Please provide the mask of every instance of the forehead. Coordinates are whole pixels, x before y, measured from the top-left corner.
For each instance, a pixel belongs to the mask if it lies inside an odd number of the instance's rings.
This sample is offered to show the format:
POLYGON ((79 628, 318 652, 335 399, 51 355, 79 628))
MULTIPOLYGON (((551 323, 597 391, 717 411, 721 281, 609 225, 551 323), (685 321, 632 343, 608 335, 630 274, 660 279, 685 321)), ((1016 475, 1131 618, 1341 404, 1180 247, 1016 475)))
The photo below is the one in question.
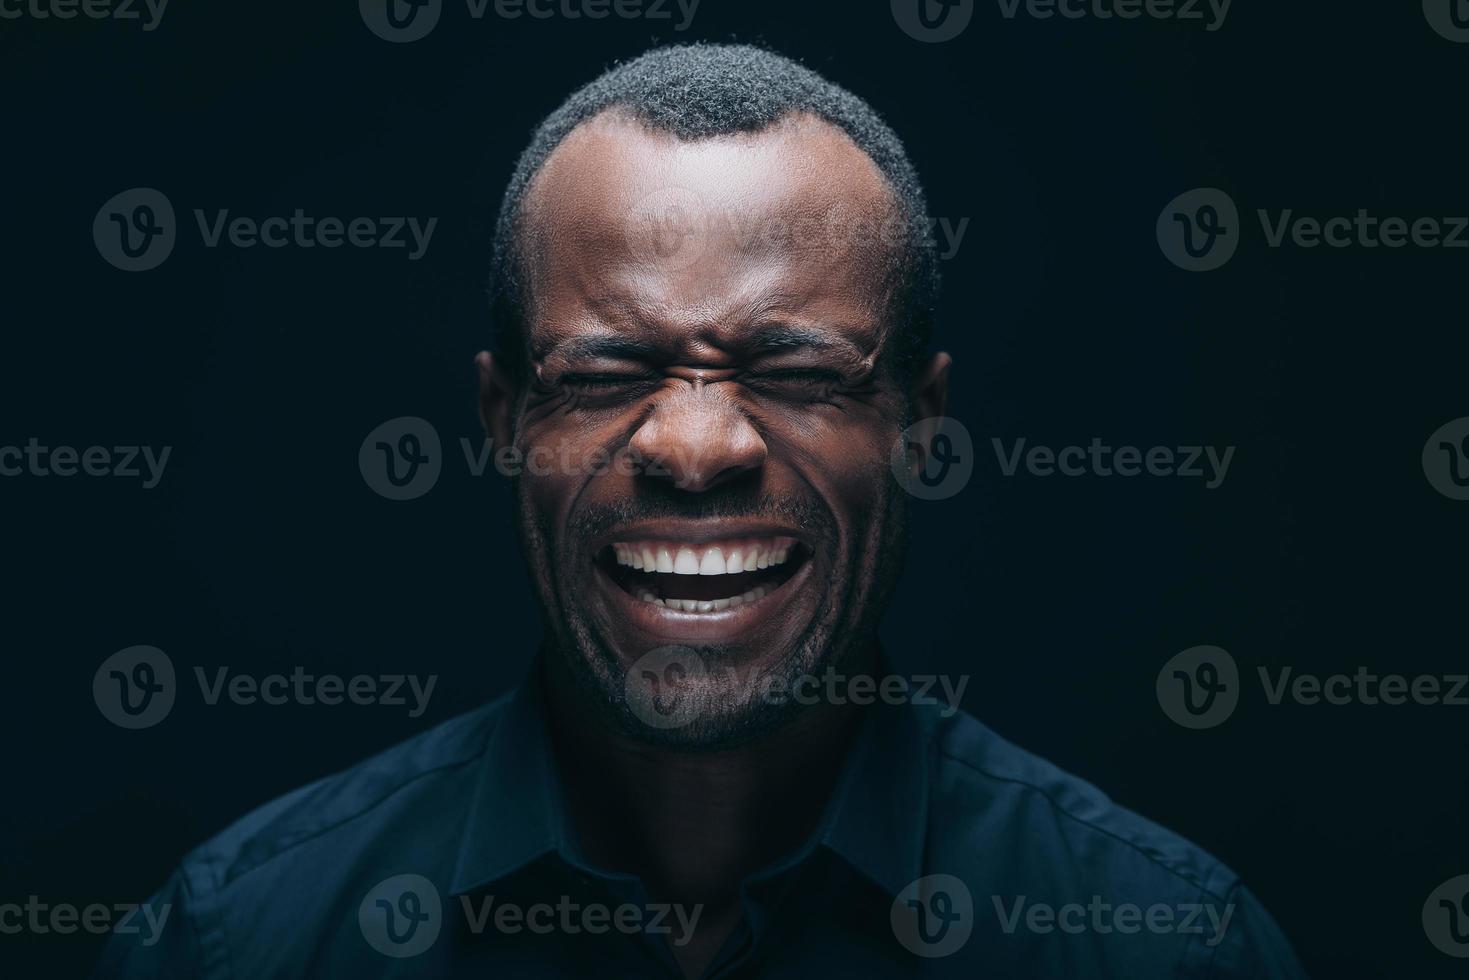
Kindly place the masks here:
POLYGON ((605 332, 667 348, 733 348, 777 322, 808 331, 825 331, 868 352, 883 341, 888 265, 905 231, 893 191, 872 160, 838 128, 811 116, 792 116, 763 131, 691 141, 652 131, 622 113, 605 113, 575 129, 548 159, 527 194, 521 231, 531 295, 530 348, 535 358, 571 339, 605 332))

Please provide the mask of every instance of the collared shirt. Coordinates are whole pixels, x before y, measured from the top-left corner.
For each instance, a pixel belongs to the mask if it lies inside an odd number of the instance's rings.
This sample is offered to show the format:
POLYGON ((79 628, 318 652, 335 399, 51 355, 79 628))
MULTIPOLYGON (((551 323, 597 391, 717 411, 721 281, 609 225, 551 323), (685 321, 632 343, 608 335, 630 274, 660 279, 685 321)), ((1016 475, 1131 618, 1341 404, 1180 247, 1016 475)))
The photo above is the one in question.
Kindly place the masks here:
MULTIPOLYGON (((704 977, 910 976, 1092 978, 1291 978, 1305 976, 1277 925, 1232 872, 1202 850, 1114 804, 1097 789, 1014 747, 962 712, 911 704, 870 707, 816 830, 802 847, 741 883, 743 920, 708 967, 704 977)), ((597 869, 577 847, 550 748, 542 693, 534 679, 490 705, 450 721, 373 758, 267 804, 192 852, 145 908, 163 927, 118 928, 98 966, 96 977, 258 980, 294 977, 682 977, 670 947, 686 939, 700 910, 660 902, 635 876, 597 869)))

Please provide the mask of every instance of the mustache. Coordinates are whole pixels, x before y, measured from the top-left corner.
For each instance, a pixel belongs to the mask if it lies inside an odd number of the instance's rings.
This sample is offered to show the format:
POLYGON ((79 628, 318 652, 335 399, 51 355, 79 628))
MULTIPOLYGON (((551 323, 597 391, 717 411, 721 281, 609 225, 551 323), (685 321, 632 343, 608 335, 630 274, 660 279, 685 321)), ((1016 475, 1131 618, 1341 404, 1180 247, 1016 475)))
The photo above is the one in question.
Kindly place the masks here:
POLYGON ((761 493, 745 490, 715 491, 694 495, 665 485, 641 488, 636 494, 606 503, 589 503, 580 509, 567 521, 571 539, 586 539, 635 522, 665 519, 705 520, 762 520, 804 528, 828 539, 835 523, 830 511, 821 502, 793 493, 761 493))

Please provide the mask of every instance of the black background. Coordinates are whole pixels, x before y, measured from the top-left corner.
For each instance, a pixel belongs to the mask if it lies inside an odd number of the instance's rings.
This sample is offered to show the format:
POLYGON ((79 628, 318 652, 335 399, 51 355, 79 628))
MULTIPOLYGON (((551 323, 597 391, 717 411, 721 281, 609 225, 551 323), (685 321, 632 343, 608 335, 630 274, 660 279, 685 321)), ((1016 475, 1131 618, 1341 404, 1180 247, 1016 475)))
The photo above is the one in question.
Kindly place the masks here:
MULTIPOLYGON (((117 21, 0 21, 5 214, 0 220, 0 444, 173 446, 162 484, 90 477, 0 478, 4 523, 2 901, 141 902, 186 851, 252 807, 481 703, 519 678, 538 633, 500 479, 469 476, 457 440, 478 440, 471 355, 487 343, 483 291, 491 221, 512 163, 534 124, 578 84, 656 42, 731 38, 769 43, 867 98, 905 139, 939 217, 971 219, 959 254, 946 263, 941 342, 955 357, 951 411, 975 436, 976 478, 956 498, 918 505, 914 550, 886 635, 900 670, 971 675, 964 705, 1003 735, 1100 785, 1117 800, 1198 842, 1234 867, 1277 917, 1314 976, 1453 976, 1463 965, 1430 947, 1418 918, 1430 890, 1468 869, 1463 707, 1267 705, 1256 666, 1307 672, 1463 673, 1467 509, 1426 482, 1419 453, 1435 428, 1468 412, 1460 250, 1267 247, 1254 209, 1413 217, 1465 215, 1463 104, 1469 50, 1430 31, 1418 4, 1339 5, 1236 2, 1217 33, 1196 22, 1005 19, 986 1, 959 39, 922 45, 899 30, 886 3, 702 2, 690 31, 650 20, 474 20, 453 0, 428 39, 396 46, 369 34, 352 2, 174 4, 153 33, 117 21), (192 669, 439 674, 429 712, 413 720, 404 708, 203 704, 192 669), (411 263, 401 249, 204 248, 191 211, 309 215, 439 217, 428 255, 411 263), (1237 446, 1219 490, 1190 479, 1001 476, 990 438, 1052 445, 1237 446), (1242 705, 1221 728, 1186 732, 1159 710, 1154 677, 1173 653, 1205 642, 1229 649, 1246 675, 1242 705), (184 688, 168 720, 143 732, 114 728, 92 702, 91 676, 106 656, 132 644, 155 644, 173 658, 184 688), (1160 253, 1153 222, 1173 196, 1200 185, 1225 188, 1241 208, 1243 241, 1229 265, 1204 275, 1177 270, 1160 253), (159 269, 129 275, 101 260, 89 228, 104 200, 137 185, 162 189, 179 213, 179 245, 159 269), (444 475, 426 497, 394 503, 371 492, 357 469, 358 445, 379 422, 408 414, 430 420, 445 443, 444 475)), ((81 935, 0 936, 7 975, 73 976, 93 962, 99 940, 81 935)))

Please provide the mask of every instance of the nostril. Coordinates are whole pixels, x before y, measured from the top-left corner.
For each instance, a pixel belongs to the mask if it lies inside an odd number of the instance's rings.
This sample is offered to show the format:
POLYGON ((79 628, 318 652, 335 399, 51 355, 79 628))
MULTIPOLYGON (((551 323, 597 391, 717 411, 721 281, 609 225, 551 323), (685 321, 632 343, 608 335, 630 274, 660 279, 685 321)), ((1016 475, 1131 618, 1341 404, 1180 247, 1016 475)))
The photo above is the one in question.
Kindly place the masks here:
POLYGON ((724 485, 753 471, 754 467, 743 462, 724 466, 710 476, 704 478, 701 483, 700 489, 709 489, 724 485))

